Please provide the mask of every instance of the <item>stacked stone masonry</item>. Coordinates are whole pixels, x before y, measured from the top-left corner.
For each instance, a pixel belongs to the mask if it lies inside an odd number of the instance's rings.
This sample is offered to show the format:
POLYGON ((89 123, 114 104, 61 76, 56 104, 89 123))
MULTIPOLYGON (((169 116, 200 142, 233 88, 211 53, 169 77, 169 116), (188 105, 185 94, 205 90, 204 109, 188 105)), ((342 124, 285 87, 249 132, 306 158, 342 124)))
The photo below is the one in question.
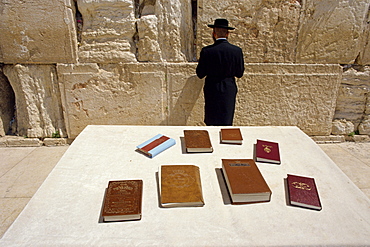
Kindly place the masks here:
POLYGON ((234 125, 296 125, 309 135, 320 136, 357 134, 370 135, 370 79, 369 18, 370 0, 277 0, 263 1, 245 0, 241 1, 183 0, 86 0, 13 1, 0 0, 0 98, 0 136, 11 134, 41 138, 57 136, 75 138, 88 124, 170 125, 203 125, 203 80, 198 79, 195 74, 196 62, 201 48, 212 43, 211 29, 206 26, 218 18, 227 18, 236 29, 230 34, 229 41, 243 48, 246 72, 237 82, 239 88, 234 125))

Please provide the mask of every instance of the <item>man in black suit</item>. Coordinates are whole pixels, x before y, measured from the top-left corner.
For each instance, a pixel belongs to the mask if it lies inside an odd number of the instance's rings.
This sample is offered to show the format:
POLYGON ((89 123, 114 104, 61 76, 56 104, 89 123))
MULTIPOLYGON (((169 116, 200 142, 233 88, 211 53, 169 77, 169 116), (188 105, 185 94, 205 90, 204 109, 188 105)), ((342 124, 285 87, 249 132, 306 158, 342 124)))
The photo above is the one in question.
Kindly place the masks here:
POLYGON ((201 79, 206 76, 204 88, 205 108, 205 117, 204 121, 207 126, 225 126, 232 125, 234 115, 237 90, 237 86, 235 81, 235 77, 242 77, 244 70, 244 62, 242 49, 234 45, 230 44, 227 40, 229 34, 229 30, 234 30, 235 28, 229 26, 227 19, 216 19, 213 25, 207 25, 213 29, 213 34, 214 44, 204 47, 201 51, 199 61, 196 70, 197 76, 201 79))

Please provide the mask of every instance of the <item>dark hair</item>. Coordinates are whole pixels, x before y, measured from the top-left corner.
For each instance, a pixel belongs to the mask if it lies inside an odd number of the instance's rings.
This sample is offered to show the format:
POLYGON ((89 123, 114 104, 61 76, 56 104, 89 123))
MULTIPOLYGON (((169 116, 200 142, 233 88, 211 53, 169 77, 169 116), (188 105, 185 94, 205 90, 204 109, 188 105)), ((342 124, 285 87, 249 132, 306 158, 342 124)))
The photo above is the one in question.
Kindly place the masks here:
POLYGON ((217 36, 217 37, 221 38, 225 38, 229 32, 226 28, 222 28, 216 27, 215 26, 214 31, 217 36))

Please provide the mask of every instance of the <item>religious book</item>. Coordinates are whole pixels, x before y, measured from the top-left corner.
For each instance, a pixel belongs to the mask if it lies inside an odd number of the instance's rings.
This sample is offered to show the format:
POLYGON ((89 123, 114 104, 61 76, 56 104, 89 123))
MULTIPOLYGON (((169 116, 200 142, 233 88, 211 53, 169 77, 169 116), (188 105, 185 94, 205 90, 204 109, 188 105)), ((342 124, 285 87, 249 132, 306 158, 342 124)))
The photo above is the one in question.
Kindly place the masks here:
POLYGON ((225 129, 221 129, 220 134, 221 139, 221 143, 236 144, 242 144, 243 139, 242 136, 240 129, 241 128, 223 128, 225 129))
POLYGON ((160 200, 162 207, 198 207, 204 205, 202 190, 199 167, 195 165, 186 164, 178 164, 176 165, 164 165, 160 166, 159 172, 160 194, 160 200))
POLYGON ((145 154, 149 157, 152 158, 159 154, 160 153, 174 145, 175 145, 176 141, 174 139, 161 134, 157 134, 157 135, 137 146, 137 149, 141 152, 145 154))
POLYGON ((114 221, 140 220, 142 215, 142 200, 143 180, 120 180, 118 181, 109 181, 104 200, 102 215, 103 216, 103 220, 107 222, 114 221))
POLYGON ((315 182, 314 178, 300 176, 288 174, 287 177, 287 184, 290 204, 296 206, 308 208, 316 210, 321 210, 322 208, 317 188, 315 182))
POLYGON ((213 152, 213 148, 210 139, 209 134, 207 130, 184 130, 184 140, 187 153, 188 152, 213 152))
POLYGON ((257 140, 256 149, 256 161, 259 162, 265 162, 270 163, 279 164, 281 163, 280 159, 279 144, 275 142, 259 140, 257 140))
POLYGON ((262 202, 266 202, 270 201, 271 195, 272 193, 264 178, 256 164, 253 159, 222 159, 222 169, 225 179, 228 190, 233 204, 242 204, 262 202))

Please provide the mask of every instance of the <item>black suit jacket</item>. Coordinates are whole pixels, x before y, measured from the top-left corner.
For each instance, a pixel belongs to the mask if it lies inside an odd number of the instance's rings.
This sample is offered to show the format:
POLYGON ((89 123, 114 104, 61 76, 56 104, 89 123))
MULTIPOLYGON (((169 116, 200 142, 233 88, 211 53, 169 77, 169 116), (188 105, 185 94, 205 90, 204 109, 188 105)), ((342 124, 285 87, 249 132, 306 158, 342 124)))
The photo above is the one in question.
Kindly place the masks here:
POLYGON ((198 65, 196 70, 197 76, 202 79, 204 76, 221 79, 229 77, 236 77, 241 78, 244 72, 244 61, 243 56, 242 49, 237 46, 231 44, 225 39, 220 39, 222 40, 217 40, 214 44, 203 48, 200 54, 198 65))
POLYGON ((228 125, 232 125, 235 108, 235 103, 237 91, 237 87, 235 81, 235 77, 242 77, 244 70, 244 62, 242 49, 229 43, 226 39, 216 40, 214 44, 203 48, 201 52, 196 72, 199 78, 203 78, 206 76, 204 88, 205 108, 205 117, 204 122, 208 125, 223 126, 228 125))

